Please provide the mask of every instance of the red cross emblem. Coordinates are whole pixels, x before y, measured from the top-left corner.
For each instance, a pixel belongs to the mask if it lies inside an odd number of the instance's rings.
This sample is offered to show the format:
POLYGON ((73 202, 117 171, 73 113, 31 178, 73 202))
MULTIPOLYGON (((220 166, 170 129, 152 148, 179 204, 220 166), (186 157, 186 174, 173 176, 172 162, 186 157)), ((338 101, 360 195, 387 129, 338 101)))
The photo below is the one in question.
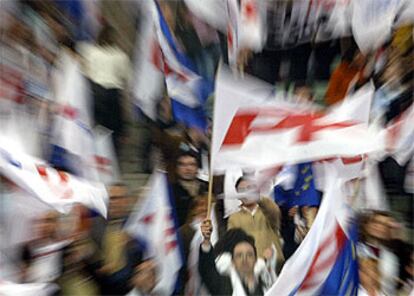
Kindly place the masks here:
MULTIPOLYGON (((327 124, 318 124, 317 121, 325 115, 321 114, 313 114, 309 113, 303 114, 286 114, 283 119, 276 124, 269 126, 258 127, 252 126, 253 121, 261 116, 258 111, 248 111, 244 112, 240 112, 234 116, 223 142, 223 145, 242 145, 246 139, 250 134, 260 132, 276 132, 280 130, 285 130, 295 128, 300 128, 296 141, 296 143, 304 143, 312 141, 314 134, 325 129, 336 129, 343 128, 355 125, 355 123, 345 121, 327 124)), ((276 109, 275 115, 279 113, 276 109)))

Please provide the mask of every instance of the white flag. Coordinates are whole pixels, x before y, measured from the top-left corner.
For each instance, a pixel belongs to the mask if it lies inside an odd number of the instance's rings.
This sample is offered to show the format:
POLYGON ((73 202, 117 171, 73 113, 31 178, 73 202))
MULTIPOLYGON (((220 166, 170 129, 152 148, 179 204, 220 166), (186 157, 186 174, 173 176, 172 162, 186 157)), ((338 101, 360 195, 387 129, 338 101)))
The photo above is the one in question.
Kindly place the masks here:
POLYGON ((162 295, 171 295, 174 289, 177 280, 178 272, 182 265, 182 260, 179 248, 176 227, 174 219, 174 209, 172 206, 169 194, 166 174, 161 172, 156 172, 150 177, 148 188, 149 188, 142 201, 137 203, 135 211, 128 220, 126 226, 126 230, 134 237, 143 242, 146 247, 146 251, 144 257, 155 259, 157 266, 159 281, 153 290, 162 295))
MULTIPOLYGON (((327 292, 325 284, 336 262, 345 255, 343 251, 347 248, 354 250, 354 245, 349 243, 351 237, 350 233, 352 212, 347 204, 347 198, 344 191, 344 180, 340 179, 337 174, 338 171, 334 164, 328 164, 326 174, 330 176, 325 188, 325 194, 315 220, 309 232, 306 236, 304 240, 296 251, 285 264, 276 282, 266 294, 267 295, 337 295, 338 291, 331 291, 327 292)), ((347 263, 352 259, 348 256, 345 260, 348 265, 348 272, 342 269, 343 276, 337 276, 339 281, 347 282, 345 278, 350 276, 356 269, 352 270, 351 264, 347 263)), ((345 284, 345 290, 357 289, 352 280, 347 284, 345 284)), ((335 283, 337 287, 343 286, 340 283, 335 283)))
POLYGON ((388 154, 394 158, 399 165, 405 165, 410 158, 414 153, 414 106, 413 104, 396 118, 391 121, 386 128, 384 132, 385 134, 388 154))
POLYGON ((249 49, 257 52, 262 49, 266 40, 265 19, 266 21, 266 6, 264 1, 250 0, 227 0, 227 17, 228 21, 227 28, 227 33, 229 64, 234 67, 236 64, 238 55, 241 49, 249 49))
MULTIPOLYGON (((239 79, 233 77, 227 70, 221 70, 216 81, 216 97, 214 113, 212 149, 212 167, 215 172, 239 167, 243 169, 261 169, 273 167, 279 164, 288 163, 297 163, 340 156, 347 157, 369 153, 382 149, 383 145, 376 133, 368 128, 366 123, 356 120, 350 120, 347 114, 351 114, 359 108, 359 104, 352 102, 341 105, 337 109, 324 113, 312 109, 307 106, 303 108, 286 102, 268 101, 269 94, 264 92, 263 84, 256 83, 250 78, 239 79)), ((362 102, 369 103, 372 96, 372 89, 361 97, 362 102)))
POLYGON ((164 76, 161 69, 163 63, 161 50, 156 40, 154 12, 153 9, 154 9, 152 1, 138 1, 141 12, 141 20, 140 29, 137 33, 136 43, 134 57, 134 78, 131 84, 131 90, 135 100, 136 105, 140 108, 145 115, 154 120, 156 119, 157 110, 156 109, 158 102, 162 98, 164 90, 164 76))
POLYGON ((401 0, 352 0, 351 7, 352 13, 351 18, 353 35, 359 48, 363 53, 367 53, 378 48, 384 44, 391 35, 394 22, 400 7, 401 0))
POLYGON ((58 105, 58 110, 54 118, 51 143, 54 147, 54 149, 58 149, 67 163, 76 174, 86 179, 98 181, 98 174, 94 165, 95 146, 91 127, 93 122, 92 117, 90 90, 86 78, 82 75, 79 62, 63 50, 58 64, 58 68, 54 76, 55 80, 54 85, 55 90, 54 95, 58 105))
POLYGON ((97 168, 99 175, 99 180, 105 184, 117 183, 120 179, 120 172, 117 159, 115 152, 113 143, 112 138, 112 131, 106 128, 101 126, 97 126, 94 130, 95 148, 96 153, 95 156, 95 164, 97 168))
POLYGON ((63 213, 68 213, 74 204, 79 203, 97 211, 106 218, 107 212, 107 201, 108 197, 105 187, 100 183, 93 183, 76 177, 65 172, 55 170, 43 161, 22 152, 20 148, 2 136, 0 139, 0 173, 4 176, 29 193, 34 197, 63 213))
POLYGON ((7 281, 2 281, 0 278, 0 295, 5 296, 34 296, 32 295, 41 296, 48 296, 52 295, 58 291, 58 287, 56 284, 44 283, 36 283, 20 284, 14 283, 7 281))

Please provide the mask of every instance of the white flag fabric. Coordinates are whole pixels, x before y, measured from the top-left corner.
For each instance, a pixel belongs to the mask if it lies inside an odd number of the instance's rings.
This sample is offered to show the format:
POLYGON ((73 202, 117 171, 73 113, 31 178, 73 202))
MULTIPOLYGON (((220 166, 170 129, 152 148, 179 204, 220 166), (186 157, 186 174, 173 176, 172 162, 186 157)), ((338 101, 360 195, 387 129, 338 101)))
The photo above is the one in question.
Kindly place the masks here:
POLYGON ((347 204, 347 198, 344 192, 344 180, 340 179, 337 174, 338 171, 334 164, 328 164, 326 174, 330 176, 329 180, 326 185, 324 197, 315 220, 310 230, 304 240, 296 251, 285 264, 276 282, 269 291, 265 295, 318 295, 332 269, 349 234, 348 232, 351 225, 352 212, 347 204))
POLYGON ((70 155, 68 162, 77 175, 87 179, 97 181, 99 177, 96 169, 94 165, 95 145, 93 135, 91 128, 93 122, 92 118, 91 101, 91 93, 86 78, 82 75, 79 62, 68 53, 62 50, 57 70, 55 74, 54 89, 54 98, 58 106, 58 110, 54 118, 52 133, 51 144, 60 149, 66 155, 70 155))
POLYGON ((106 190, 103 184, 89 182, 64 172, 55 170, 43 161, 26 154, 15 144, 3 137, 0 138, 0 174, 13 182, 34 197, 63 213, 68 213, 74 204, 81 203, 87 207, 95 210, 105 217, 107 213, 107 202, 108 198, 106 190))
POLYGON ((174 210, 170 199, 166 174, 162 172, 154 172, 149 181, 148 190, 145 194, 142 201, 137 203, 135 210, 128 220, 126 226, 126 231, 138 240, 142 241, 146 248, 144 257, 148 258, 152 258, 156 261, 159 280, 154 290, 161 295, 171 295, 175 287, 179 269, 182 267, 182 261, 174 218, 174 210))
POLYGON ((142 111, 145 115, 154 120, 155 120, 157 111, 156 108, 158 101, 162 98, 164 90, 164 77, 162 72, 156 65, 162 66, 162 53, 156 41, 155 26, 155 20, 153 14, 153 5, 152 1, 138 1, 141 13, 141 19, 140 30, 137 31, 136 46, 135 45, 136 50, 134 54, 134 78, 132 82, 131 89, 136 104, 142 111))
POLYGON ((351 7, 352 13, 351 18, 353 35, 358 46, 363 53, 367 53, 378 48, 384 44, 391 35, 394 22, 400 7, 401 0, 352 0, 351 7))
POLYGON ((95 164, 97 168, 99 175, 99 181, 107 185, 120 181, 120 172, 117 159, 115 152, 113 143, 112 138, 112 131, 106 128, 101 126, 97 126, 94 130, 95 148, 96 153, 95 156, 95 164))
POLYGON ((7 281, 2 281, 0 278, 0 295, 5 296, 34 296, 32 295, 41 296, 48 296, 52 295, 58 291, 58 287, 56 284, 44 283, 36 283, 20 284, 7 281))
POLYGON ((398 164, 402 166, 406 164, 409 159, 411 158, 414 153, 414 106, 413 104, 396 118, 389 123, 388 124, 383 132, 386 138, 387 150, 388 154, 396 160, 398 164))
POLYGON ((385 210, 389 210, 389 206, 387 200, 384 187, 382 183, 379 171, 378 164, 375 160, 368 159, 365 163, 365 168, 363 172, 363 176, 360 193, 358 197, 360 203, 359 208, 366 209, 385 210))
POLYGON ((265 23, 266 17, 266 6, 264 1, 250 0, 227 0, 227 9, 228 13, 227 17, 228 21, 227 30, 228 51, 229 59, 229 64, 234 67, 236 65, 238 54, 241 49, 249 49, 257 52, 262 49, 266 40, 266 27, 265 23))
MULTIPOLYGON (((313 110, 307 106, 302 108, 298 105, 278 101, 268 102, 269 93, 264 91, 267 87, 249 78, 241 79, 233 76, 226 70, 220 69, 216 83, 216 98, 214 112, 212 150, 212 167, 215 172, 224 171, 234 168, 251 169, 259 170, 285 163, 296 163, 340 156, 347 157, 369 153, 383 149, 382 141, 378 138, 376 133, 368 128, 366 123, 356 120, 350 120, 348 116, 360 108, 360 104, 354 100, 326 113, 313 110)), ((361 102, 369 103, 372 96, 372 89, 361 94, 361 102)))
POLYGON ((208 24, 212 27, 222 32, 222 33, 226 33, 227 23, 227 15, 226 2, 222 0, 204 0, 201 6, 200 1, 196 0, 183 0, 188 8, 194 15, 208 24))

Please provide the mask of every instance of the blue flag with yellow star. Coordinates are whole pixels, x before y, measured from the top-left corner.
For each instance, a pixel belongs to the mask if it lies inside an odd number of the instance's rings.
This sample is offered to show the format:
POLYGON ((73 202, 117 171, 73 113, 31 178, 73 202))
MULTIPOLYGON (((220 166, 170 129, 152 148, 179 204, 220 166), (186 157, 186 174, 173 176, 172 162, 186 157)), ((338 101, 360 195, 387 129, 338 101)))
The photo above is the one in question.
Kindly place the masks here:
POLYGON ((280 206, 290 208, 296 206, 319 206, 321 201, 321 194, 316 190, 311 162, 305 162, 297 165, 297 169, 296 176, 293 188, 290 190, 285 190, 280 186, 276 186, 274 189, 274 194, 275 202, 280 206))

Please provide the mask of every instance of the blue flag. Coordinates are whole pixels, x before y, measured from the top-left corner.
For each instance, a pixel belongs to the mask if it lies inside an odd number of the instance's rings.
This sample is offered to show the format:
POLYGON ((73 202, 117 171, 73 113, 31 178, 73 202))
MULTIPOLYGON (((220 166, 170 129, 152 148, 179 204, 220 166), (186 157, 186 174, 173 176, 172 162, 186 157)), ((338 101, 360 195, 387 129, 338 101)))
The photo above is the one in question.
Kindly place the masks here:
POLYGON ((319 206, 321 201, 320 193, 316 190, 314 180, 312 166, 311 161, 306 163, 302 163, 297 165, 297 170, 296 177, 293 188, 290 190, 285 190, 280 186, 276 186, 274 189, 274 197, 275 201, 278 205, 283 207, 290 208, 296 206, 319 206))
POLYGON ((355 222, 350 228, 350 232, 346 241, 342 249, 337 258, 334 266, 325 282, 320 294, 321 295, 336 295, 340 296, 344 295, 357 295, 359 282, 358 268, 358 264, 356 252, 356 247, 358 235, 357 225, 355 222))

